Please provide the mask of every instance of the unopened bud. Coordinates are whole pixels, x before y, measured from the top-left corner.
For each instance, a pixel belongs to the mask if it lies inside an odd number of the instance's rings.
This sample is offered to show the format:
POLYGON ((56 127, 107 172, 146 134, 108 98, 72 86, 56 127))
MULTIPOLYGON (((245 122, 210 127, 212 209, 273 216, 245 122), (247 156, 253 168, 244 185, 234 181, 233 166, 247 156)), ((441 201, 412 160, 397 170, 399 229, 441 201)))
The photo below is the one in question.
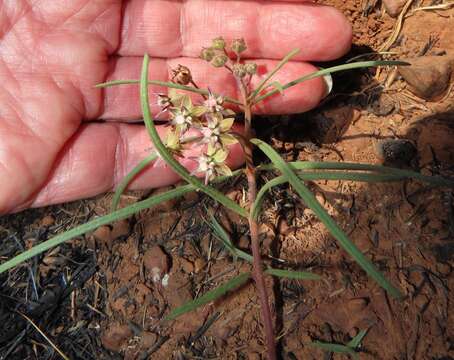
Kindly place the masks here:
POLYGON ((190 71, 188 67, 179 64, 177 68, 172 70, 172 81, 175 83, 182 85, 188 85, 192 80, 192 76, 190 71))
POLYGON ((239 38, 241 39, 237 39, 233 40, 231 47, 232 51, 236 53, 237 54, 239 54, 246 50, 247 48, 246 44, 243 38, 239 38))
POLYGON ((247 74, 252 75, 256 74, 257 70, 257 64, 255 63, 248 63, 244 65, 245 70, 247 74))
POLYGON ((215 55, 215 51, 211 48, 204 48, 201 52, 201 53, 200 57, 204 60, 209 62, 210 61, 212 60, 215 55))
POLYGON ((234 64, 233 67, 233 73, 236 77, 240 78, 244 78, 242 77, 246 76, 246 70, 244 65, 242 64, 234 64))
POLYGON ((226 44, 224 39, 223 37, 219 37, 212 40, 212 48, 216 50, 224 50, 226 44))
POLYGON ((215 67, 219 68, 224 66, 228 60, 227 56, 223 54, 221 54, 214 56, 215 57, 211 60, 211 64, 215 67))

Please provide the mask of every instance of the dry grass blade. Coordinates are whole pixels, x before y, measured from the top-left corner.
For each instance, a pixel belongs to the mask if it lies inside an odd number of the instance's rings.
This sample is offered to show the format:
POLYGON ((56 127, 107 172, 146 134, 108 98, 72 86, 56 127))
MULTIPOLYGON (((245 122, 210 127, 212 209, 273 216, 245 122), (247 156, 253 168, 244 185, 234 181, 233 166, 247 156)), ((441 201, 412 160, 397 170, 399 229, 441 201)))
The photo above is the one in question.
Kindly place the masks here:
POLYGON ((381 52, 388 51, 398 38, 403 26, 403 22, 406 15, 411 5, 413 4, 414 0, 408 0, 406 4, 404 6, 396 21, 396 23, 393 32, 386 42, 379 48, 379 52, 381 52))
POLYGON ((33 320, 26 316, 26 315, 19 312, 18 313, 18 314, 28 321, 40 334, 51 346, 64 360, 69 360, 69 358, 52 342, 44 333, 33 321, 33 320))

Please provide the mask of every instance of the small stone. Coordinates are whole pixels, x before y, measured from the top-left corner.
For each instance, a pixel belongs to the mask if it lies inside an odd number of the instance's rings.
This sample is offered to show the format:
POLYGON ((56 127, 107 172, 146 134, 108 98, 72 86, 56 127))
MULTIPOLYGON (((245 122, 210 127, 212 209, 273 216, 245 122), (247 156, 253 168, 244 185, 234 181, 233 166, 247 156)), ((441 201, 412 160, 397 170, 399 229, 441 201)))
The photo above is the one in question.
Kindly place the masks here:
POLYGON ((119 352, 126 344, 127 340, 133 336, 133 334, 129 326, 125 325, 115 324, 111 324, 108 329, 101 337, 101 341, 103 345, 107 350, 115 352, 119 352))
POLYGON ((189 274, 194 272, 194 264, 190 261, 184 258, 180 258, 179 261, 181 268, 183 271, 189 274))
POLYGON ((159 246, 153 246, 152 248, 148 249, 145 253, 143 257, 143 263, 146 270, 150 273, 152 277, 154 282, 160 281, 164 274, 168 273, 170 264, 168 257, 164 252, 159 246))
POLYGON ((440 275, 445 276, 445 277, 450 275, 452 271, 452 268, 450 264, 446 263, 437 263, 436 266, 436 270, 440 275))
POLYGON ((201 271, 205 268, 206 264, 205 260, 201 258, 197 258, 194 263, 194 271, 195 273, 199 273, 201 271))
POLYGON ((348 312, 357 313, 361 311, 367 307, 368 303, 367 299, 365 298, 353 298, 355 299, 351 299, 347 304, 347 308, 348 312))
POLYGON ((93 237, 94 237, 96 241, 109 248, 110 248, 113 239, 112 235, 112 231, 110 227, 106 225, 102 226, 101 226, 94 231, 93 233, 93 237))
POLYGON ((386 11, 390 16, 394 18, 398 16, 401 12, 407 0, 383 0, 383 3, 386 11))
POLYGON ((404 139, 385 139, 377 142, 375 148, 376 154, 379 159, 386 165, 397 166, 409 166, 417 154, 417 150, 411 141, 404 139))
POLYGON ((281 219, 279 222, 278 227, 278 233, 282 235, 286 235, 290 232, 289 231, 290 228, 285 219, 281 219))
POLYGON ((41 226, 45 227, 49 227, 55 224, 55 219, 54 217, 50 215, 46 215, 41 221, 41 226))
POLYGON ((119 220, 112 225, 111 235, 113 239, 115 239, 128 235, 130 230, 129 223, 127 220, 119 220))
POLYGON ((352 339, 357 335, 359 331, 357 327, 353 327, 348 333, 349 337, 352 339))
POLYGON ((157 339, 157 335, 153 333, 145 331, 141 333, 141 339, 140 346, 142 350, 148 349, 152 347, 155 344, 157 339))
POLYGON ((252 352, 248 354, 248 359, 251 360, 261 360, 262 358, 260 354, 256 352, 252 352))
POLYGON ((450 56, 424 56, 418 58, 405 60, 411 64, 410 66, 403 66, 399 67, 399 73, 410 86, 411 91, 420 97, 428 100, 432 100, 438 98, 443 95, 449 84, 451 76, 454 61, 454 57, 450 56))
POLYGON ((416 306, 419 311, 420 309, 420 311, 426 307, 429 301, 429 300, 426 295, 422 294, 420 294, 420 295, 416 297, 414 301, 415 305, 416 306))
POLYGON ((238 247, 242 249, 247 249, 249 248, 250 240, 249 236, 243 235, 242 235, 239 240, 238 243, 238 247))
POLYGON ((241 192, 237 190, 232 190, 226 193, 226 197, 234 201, 238 201, 239 198, 241 198, 241 192))
POLYGON ((199 195, 196 191, 192 191, 190 192, 189 192, 184 195, 183 196, 184 200, 191 203, 199 200, 199 195))

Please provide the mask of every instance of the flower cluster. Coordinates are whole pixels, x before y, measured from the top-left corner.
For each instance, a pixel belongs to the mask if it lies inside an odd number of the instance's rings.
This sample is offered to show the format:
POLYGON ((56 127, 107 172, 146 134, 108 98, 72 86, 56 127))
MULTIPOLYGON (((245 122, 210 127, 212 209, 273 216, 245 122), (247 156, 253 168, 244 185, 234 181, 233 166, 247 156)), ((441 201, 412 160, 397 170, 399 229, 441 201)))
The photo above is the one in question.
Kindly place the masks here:
MULTIPOLYGON (((229 153, 228 146, 237 142, 231 131, 233 126, 235 113, 231 110, 224 107, 224 98, 209 91, 208 95, 204 97, 204 101, 199 105, 194 105, 189 95, 181 93, 174 89, 170 89, 167 95, 159 94, 157 102, 163 112, 168 112, 170 119, 169 125, 170 127, 165 140, 165 145, 175 156, 183 157, 183 151, 187 145, 194 143, 202 148, 202 155, 197 159, 198 163, 198 167, 194 173, 205 173, 205 183, 220 175, 231 175, 231 171, 225 163, 229 153), (191 137, 185 136, 190 129, 196 130, 199 136, 191 137)), ((190 73, 186 73, 187 78, 191 76, 190 73)), ((172 73, 177 76, 176 71, 172 73)))
POLYGON ((257 65, 254 63, 246 63, 244 64, 240 62, 241 56, 242 53, 248 49, 243 38, 233 40, 229 45, 226 42, 221 36, 212 40, 212 46, 202 49, 200 56, 202 59, 208 62, 215 67, 225 67, 233 73, 238 78, 242 78, 256 74, 257 70, 257 65), (236 58, 236 62, 231 62, 228 55, 229 53, 234 54, 236 58))

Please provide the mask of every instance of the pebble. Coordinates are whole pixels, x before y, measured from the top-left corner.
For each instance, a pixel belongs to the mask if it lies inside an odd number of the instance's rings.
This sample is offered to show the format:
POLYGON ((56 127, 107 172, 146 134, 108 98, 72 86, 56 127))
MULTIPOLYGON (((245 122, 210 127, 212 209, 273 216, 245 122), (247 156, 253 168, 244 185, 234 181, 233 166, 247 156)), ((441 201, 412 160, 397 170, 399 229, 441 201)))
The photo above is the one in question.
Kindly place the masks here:
POLYGON ((115 239, 128 235, 130 231, 130 228, 129 221, 125 220, 120 220, 113 223, 111 233, 112 238, 115 239))
POLYGON ((44 227, 49 227, 55 224, 55 219, 54 217, 50 215, 46 215, 41 221, 41 225, 44 227))
POLYGON ((194 271, 195 273, 199 273, 201 271, 205 268, 206 264, 205 260, 201 258, 197 258, 194 263, 194 271))
POLYGON ((383 0, 383 4, 387 13, 392 17, 395 18, 400 14, 407 0, 383 0))
POLYGON ((440 275, 444 276, 448 276, 451 274, 452 270, 452 268, 450 264, 446 263, 437 263, 436 266, 436 270, 440 275))
POLYGON ((110 227, 106 225, 103 225, 96 229, 93 233, 93 237, 94 237, 96 241, 109 248, 110 248, 113 239, 112 235, 112 231, 110 227))
POLYGON ((351 299, 347 304, 347 308, 349 312, 356 313, 354 312, 359 312, 366 308, 368 304, 368 302, 366 298, 354 298, 356 299, 351 299))
POLYGON ((141 340, 140 345, 141 349, 148 349, 152 347, 156 342, 157 338, 157 335, 153 333, 145 331, 141 333, 141 340))
POLYGON ((385 139, 377 142, 375 146, 375 151, 377 156, 383 163, 387 165, 404 166, 409 166, 417 154, 417 150, 411 141, 404 139, 385 139))
POLYGON ((120 351, 125 344, 126 344, 127 340, 133 336, 131 329, 127 325, 113 324, 108 329, 101 337, 101 341, 103 345, 106 349, 111 351, 116 352, 120 351))
MULTIPOLYGON (((161 277, 165 274, 168 273, 170 264, 168 256, 164 252, 159 246, 154 246, 147 250, 143 256, 143 262, 145 269, 149 272, 154 276, 155 275, 161 277)), ((155 279, 158 281, 161 279, 155 279)))
POLYGON ((398 68, 400 74, 410 87, 410 89, 413 93, 422 98, 428 100, 433 100, 443 95, 449 84, 454 62, 454 56, 423 56, 417 58, 405 60, 411 64, 411 66, 402 66, 398 68))
POLYGON ((179 258, 179 262, 182 270, 187 273, 189 274, 194 272, 194 266, 193 262, 190 261, 184 258, 179 258))

